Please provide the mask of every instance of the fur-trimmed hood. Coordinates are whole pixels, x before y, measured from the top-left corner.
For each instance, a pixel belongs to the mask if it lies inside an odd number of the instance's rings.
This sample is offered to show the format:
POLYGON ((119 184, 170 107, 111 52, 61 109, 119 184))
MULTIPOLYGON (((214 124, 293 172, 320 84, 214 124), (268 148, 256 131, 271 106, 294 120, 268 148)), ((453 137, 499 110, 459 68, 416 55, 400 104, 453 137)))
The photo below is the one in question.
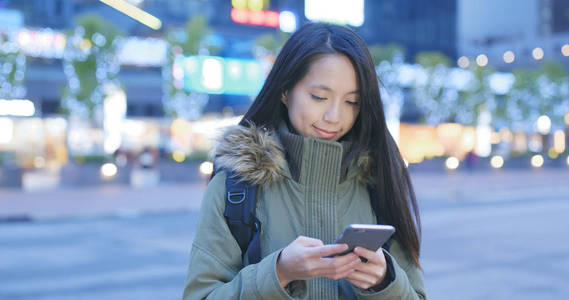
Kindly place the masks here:
POLYGON ((283 147, 274 132, 266 130, 252 124, 248 127, 238 125, 228 127, 221 135, 211 153, 211 158, 214 162, 215 167, 229 169, 240 178, 252 184, 261 185, 275 181, 283 176, 286 163, 283 147))
MULTIPOLYGON (((238 125, 228 127, 220 136, 210 154, 210 158, 214 163, 216 169, 229 169, 240 178, 249 183, 257 185, 267 184, 276 181, 281 178, 286 174, 287 162, 285 156, 285 151, 276 133, 273 131, 250 124, 248 127, 238 125)), ((357 179, 367 184, 371 182, 371 158, 367 152, 363 152, 357 160, 356 164, 358 172, 357 179)))

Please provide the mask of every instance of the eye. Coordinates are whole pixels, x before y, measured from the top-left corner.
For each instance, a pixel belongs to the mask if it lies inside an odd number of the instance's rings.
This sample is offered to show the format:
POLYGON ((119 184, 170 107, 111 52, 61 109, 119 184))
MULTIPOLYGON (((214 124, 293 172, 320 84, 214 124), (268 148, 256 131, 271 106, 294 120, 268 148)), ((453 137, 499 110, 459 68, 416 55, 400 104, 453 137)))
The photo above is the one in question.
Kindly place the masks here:
POLYGON ((327 99, 322 97, 321 97, 311 94, 311 97, 316 100, 318 101, 322 101, 327 99))
POLYGON ((349 105, 358 106, 359 106, 359 101, 353 101, 348 100, 346 101, 349 105))

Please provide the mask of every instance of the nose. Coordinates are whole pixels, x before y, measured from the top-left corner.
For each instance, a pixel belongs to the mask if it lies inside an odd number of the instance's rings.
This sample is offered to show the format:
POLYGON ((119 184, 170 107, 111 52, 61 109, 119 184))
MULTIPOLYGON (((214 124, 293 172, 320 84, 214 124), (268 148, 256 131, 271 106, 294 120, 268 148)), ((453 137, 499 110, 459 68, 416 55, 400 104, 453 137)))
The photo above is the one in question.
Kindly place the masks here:
POLYGON ((341 113, 340 108, 339 101, 331 101, 330 105, 328 106, 324 115, 324 121, 331 123, 335 123, 339 122, 341 113))

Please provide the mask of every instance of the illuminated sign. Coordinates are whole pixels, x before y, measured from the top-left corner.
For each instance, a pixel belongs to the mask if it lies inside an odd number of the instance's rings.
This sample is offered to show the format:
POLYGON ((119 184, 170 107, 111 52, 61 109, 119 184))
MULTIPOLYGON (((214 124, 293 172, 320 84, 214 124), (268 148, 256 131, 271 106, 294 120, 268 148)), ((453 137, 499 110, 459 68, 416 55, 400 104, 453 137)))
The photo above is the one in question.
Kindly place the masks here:
POLYGON ((121 64, 143 66, 160 66, 165 62, 168 44, 165 40, 154 38, 149 38, 127 37, 127 38, 118 38, 118 59, 121 64))
POLYGON ((53 58, 62 58, 66 45, 66 38, 64 34, 59 32, 54 31, 48 28, 38 30, 22 29, 17 33, 17 44, 21 52, 29 56, 53 58))
POLYGON ((0 116, 14 116, 29 117, 35 115, 35 107, 33 102, 29 100, 10 100, 0 99, 0 116))
POLYGON ((233 8, 240 9, 247 9, 253 11, 260 11, 265 9, 269 7, 269 0, 231 0, 233 8))
POLYGON ((354 26, 361 26, 364 21, 364 0, 305 0, 305 14, 308 19, 312 21, 322 21, 344 25, 348 24, 354 26))
POLYGON ((275 27, 279 27, 279 13, 272 11, 252 11, 245 9, 237 9, 233 8, 231 11, 231 18, 235 23, 254 25, 260 26, 275 27))
POLYGON ((172 71, 174 82, 174 87, 178 89, 183 89, 187 91, 194 91, 203 93, 216 94, 251 95, 257 94, 263 84, 265 77, 260 65, 256 60, 249 60, 217 57, 215 56, 184 56, 180 55, 175 58, 172 71))
POLYGON ((230 14, 232 20, 237 23, 259 26, 275 27, 279 27, 280 16, 279 12, 264 10, 269 7, 269 0, 232 0, 232 5, 233 7, 230 14))

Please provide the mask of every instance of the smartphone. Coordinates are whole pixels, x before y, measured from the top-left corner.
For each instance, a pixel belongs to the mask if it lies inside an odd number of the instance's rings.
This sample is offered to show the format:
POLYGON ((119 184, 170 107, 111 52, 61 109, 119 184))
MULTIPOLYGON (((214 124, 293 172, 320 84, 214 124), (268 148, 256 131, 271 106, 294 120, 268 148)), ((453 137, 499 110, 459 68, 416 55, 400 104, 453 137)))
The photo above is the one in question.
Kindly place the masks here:
POLYGON ((343 252, 335 254, 330 257, 346 254, 353 251, 356 246, 362 247, 372 251, 377 251, 384 243, 388 241, 395 231, 394 227, 390 225, 357 224, 351 224, 346 227, 334 243, 339 244, 344 243, 348 245, 348 249, 343 252))

